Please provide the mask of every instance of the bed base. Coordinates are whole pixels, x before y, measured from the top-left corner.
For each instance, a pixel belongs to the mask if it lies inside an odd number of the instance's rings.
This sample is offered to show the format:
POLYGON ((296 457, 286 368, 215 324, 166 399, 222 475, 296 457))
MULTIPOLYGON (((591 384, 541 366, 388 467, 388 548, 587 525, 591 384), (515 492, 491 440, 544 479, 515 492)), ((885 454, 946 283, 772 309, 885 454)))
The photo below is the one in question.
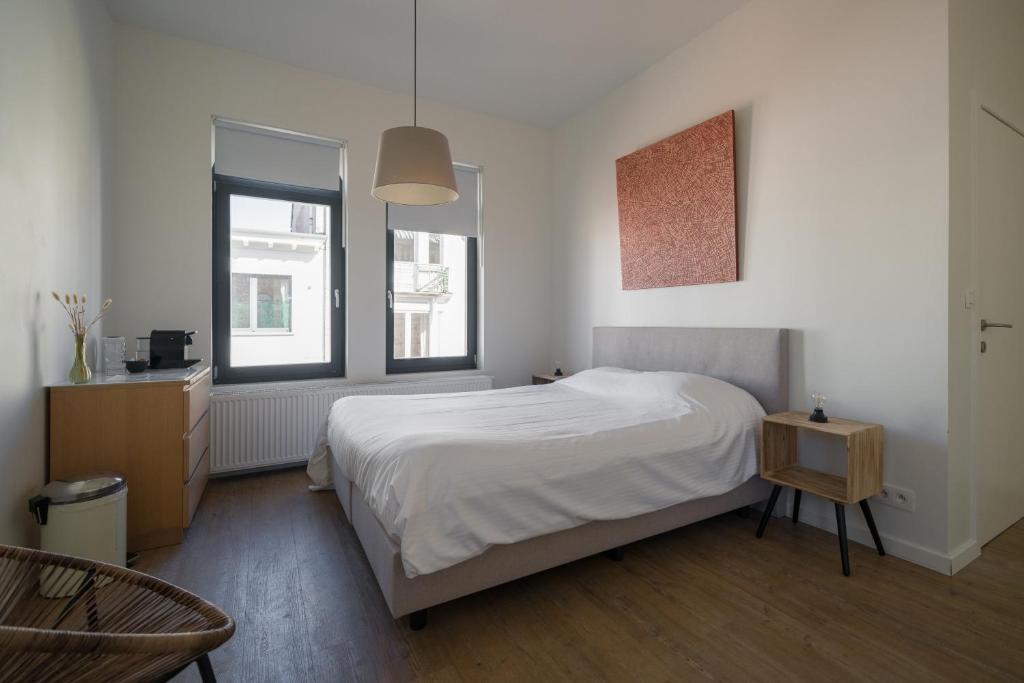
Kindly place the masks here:
POLYGON ((603 553, 616 562, 624 558, 624 545, 702 520, 764 501, 770 496, 771 486, 756 476, 735 489, 722 495, 690 501, 658 511, 620 520, 597 521, 512 544, 493 546, 480 555, 443 570, 409 579, 405 575, 399 547, 389 537, 367 504, 359 488, 345 478, 332 457, 331 463, 335 492, 360 541, 391 614, 396 618, 408 615, 411 628, 418 630, 425 626, 427 608, 579 559, 603 553))
MULTIPOLYGON (((769 498, 771 486, 756 476, 726 494, 692 501, 628 519, 590 522, 581 526, 508 545, 493 546, 484 553, 442 571, 410 579, 405 576, 398 546, 390 539, 368 507, 359 489, 339 473, 334 457, 330 459, 337 496, 356 531, 393 617, 409 615, 412 628, 426 626, 426 608, 585 557, 609 551, 611 559, 622 559, 622 547, 633 542, 733 510, 740 510, 769 498)), ((644 370, 694 372, 725 380, 752 393, 769 414, 786 410, 789 401, 788 330, 775 328, 597 327, 593 329, 592 367, 607 366, 644 370)))

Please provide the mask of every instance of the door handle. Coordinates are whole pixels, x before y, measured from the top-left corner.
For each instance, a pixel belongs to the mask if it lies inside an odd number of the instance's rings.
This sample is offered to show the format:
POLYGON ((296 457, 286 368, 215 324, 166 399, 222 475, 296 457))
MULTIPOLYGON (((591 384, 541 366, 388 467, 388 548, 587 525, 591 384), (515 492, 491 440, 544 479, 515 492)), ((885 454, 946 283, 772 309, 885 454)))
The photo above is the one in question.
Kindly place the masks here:
POLYGON ((985 319, 981 319, 980 324, 980 328, 982 332, 989 328, 1011 328, 1014 326, 1012 324, 1006 323, 990 322, 985 319))
POLYGON ((336 288, 334 291, 334 301, 336 309, 340 309, 340 290, 336 288))
POLYGON ((393 309, 394 305, 393 298, 393 294, 391 290, 387 290, 388 309, 393 309))

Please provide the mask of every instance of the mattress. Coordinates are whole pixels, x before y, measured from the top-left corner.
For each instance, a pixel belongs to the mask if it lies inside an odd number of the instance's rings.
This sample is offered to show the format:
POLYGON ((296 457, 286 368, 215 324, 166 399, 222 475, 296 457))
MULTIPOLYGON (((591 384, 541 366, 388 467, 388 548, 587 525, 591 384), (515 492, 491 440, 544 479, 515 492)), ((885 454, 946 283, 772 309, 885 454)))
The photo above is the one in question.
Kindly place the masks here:
POLYGON ((750 394, 726 382, 696 374, 597 368, 553 384, 459 394, 345 397, 333 405, 309 469, 316 484, 327 485, 323 472, 331 470, 324 458, 334 457, 338 471, 357 486, 387 535, 400 547, 404 573, 410 578, 443 570, 478 555, 494 545, 510 544, 601 520, 627 519, 691 500, 723 494, 743 484, 756 473, 756 435, 764 410, 750 394))

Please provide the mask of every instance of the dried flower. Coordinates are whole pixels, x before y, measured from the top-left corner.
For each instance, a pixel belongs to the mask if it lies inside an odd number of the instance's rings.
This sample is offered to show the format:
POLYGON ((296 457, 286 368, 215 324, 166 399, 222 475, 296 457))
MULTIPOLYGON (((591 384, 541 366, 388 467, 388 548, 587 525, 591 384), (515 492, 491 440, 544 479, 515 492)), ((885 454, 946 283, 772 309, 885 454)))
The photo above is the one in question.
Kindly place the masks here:
POLYGON ((62 302, 60 295, 55 291, 51 293, 55 300, 62 305, 69 319, 68 325, 75 336, 85 336, 94 324, 100 320, 112 304, 112 299, 105 299, 99 312, 86 324, 85 309, 87 299, 86 295, 70 294, 65 294, 62 302))

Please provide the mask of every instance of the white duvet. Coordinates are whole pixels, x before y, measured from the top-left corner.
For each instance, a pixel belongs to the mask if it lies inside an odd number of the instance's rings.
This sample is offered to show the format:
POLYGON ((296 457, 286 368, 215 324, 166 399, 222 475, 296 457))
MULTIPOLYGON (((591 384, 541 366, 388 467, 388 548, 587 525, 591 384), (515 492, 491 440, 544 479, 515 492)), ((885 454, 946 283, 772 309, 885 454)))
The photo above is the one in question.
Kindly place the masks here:
POLYGON ((316 484, 329 485, 325 458, 333 456, 346 477, 356 484, 388 534, 400 546, 405 572, 410 577, 438 571, 482 553, 491 545, 513 543, 598 520, 627 518, 691 500, 726 493, 756 474, 756 430, 764 411, 752 395, 726 382, 695 374, 597 368, 548 385, 454 394, 345 397, 333 404, 322 441, 307 469, 316 484))

